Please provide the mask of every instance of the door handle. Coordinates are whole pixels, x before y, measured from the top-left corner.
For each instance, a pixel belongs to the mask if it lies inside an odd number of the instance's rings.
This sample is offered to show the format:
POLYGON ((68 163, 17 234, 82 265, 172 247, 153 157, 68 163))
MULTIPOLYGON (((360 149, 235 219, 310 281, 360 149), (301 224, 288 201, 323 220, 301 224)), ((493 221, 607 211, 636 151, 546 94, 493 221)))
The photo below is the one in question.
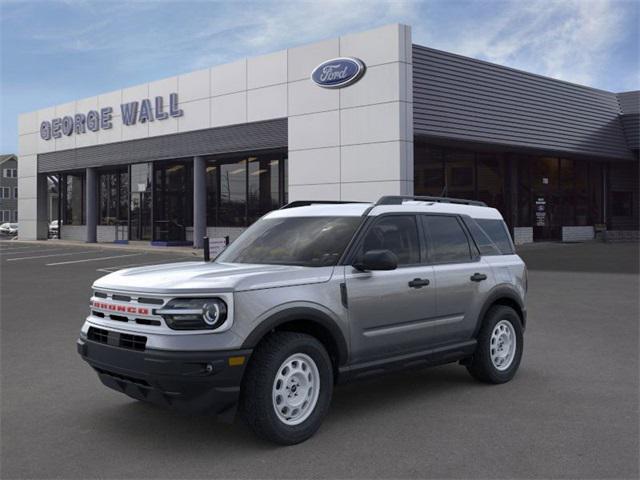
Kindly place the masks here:
POLYGON ((424 286, 428 286, 431 282, 427 279, 424 279, 416 278, 413 280, 408 282, 409 287, 414 288, 420 288, 424 286))
POLYGON ((470 278, 471 281, 478 282, 482 281, 487 279, 487 275, 475 272, 470 278))

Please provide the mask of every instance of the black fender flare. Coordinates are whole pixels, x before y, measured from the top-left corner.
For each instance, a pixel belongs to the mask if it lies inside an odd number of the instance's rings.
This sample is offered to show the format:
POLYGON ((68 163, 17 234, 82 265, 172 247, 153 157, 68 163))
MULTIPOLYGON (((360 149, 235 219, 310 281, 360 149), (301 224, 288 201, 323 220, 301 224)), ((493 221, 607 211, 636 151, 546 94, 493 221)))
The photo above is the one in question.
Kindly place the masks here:
POLYGON ((337 349, 338 359, 338 365, 342 365, 346 363, 349 357, 347 341, 342 331, 335 321, 326 313, 311 307, 296 306, 279 311, 261 321, 258 325, 246 338, 241 348, 244 349, 254 349, 264 336, 281 325, 294 321, 307 321, 317 324, 329 333, 337 349))
POLYGON ((526 323, 526 308, 524 303, 517 290, 513 287, 505 285, 498 285, 491 290, 488 295, 478 316, 477 323, 474 333, 474 339, 478 334, 483 320, 487 312, 492 305, 500 300, 505 299, 515 303, 520 308, 518 313, 521 319, 523 331, 525 329, 526 323))

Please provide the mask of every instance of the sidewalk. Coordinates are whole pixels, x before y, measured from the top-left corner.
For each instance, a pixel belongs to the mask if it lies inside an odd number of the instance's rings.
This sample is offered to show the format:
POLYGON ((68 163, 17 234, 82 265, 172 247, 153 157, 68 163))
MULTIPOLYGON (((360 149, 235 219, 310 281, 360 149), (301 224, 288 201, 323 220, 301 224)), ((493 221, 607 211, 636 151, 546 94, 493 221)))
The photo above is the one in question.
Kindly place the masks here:
POLYGON ((10 240, 11 244, 41 245, 42 246, 72 246, 86 248, 107 249, 123 251, 129 251, 161 253, 174 253, 182 254, 186 256, 192 256, 203 257, 203 249, 196 249, 190 246, 182 247, 173 247, 153 246, 144 241, 131 241, 127 244, 118 244, 109 242, 95 243, 88 243, 79 241, 52 239, 46 240, 10 240))

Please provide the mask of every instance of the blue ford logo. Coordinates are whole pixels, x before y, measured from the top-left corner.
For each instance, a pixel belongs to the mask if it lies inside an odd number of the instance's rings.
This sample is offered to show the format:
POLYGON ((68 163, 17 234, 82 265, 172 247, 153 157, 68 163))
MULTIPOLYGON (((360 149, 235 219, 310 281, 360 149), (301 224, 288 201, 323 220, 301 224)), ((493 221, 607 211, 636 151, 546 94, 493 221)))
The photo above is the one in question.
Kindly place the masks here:
POLYGON ((354 83, 360 79, 365 71, 365 66, 363 62, 357 58, 345 57, 340 57, 324 62, 316 67, 311 74, 312 81, 318 85, 325 88, 339 88, 347 86, 354 83))

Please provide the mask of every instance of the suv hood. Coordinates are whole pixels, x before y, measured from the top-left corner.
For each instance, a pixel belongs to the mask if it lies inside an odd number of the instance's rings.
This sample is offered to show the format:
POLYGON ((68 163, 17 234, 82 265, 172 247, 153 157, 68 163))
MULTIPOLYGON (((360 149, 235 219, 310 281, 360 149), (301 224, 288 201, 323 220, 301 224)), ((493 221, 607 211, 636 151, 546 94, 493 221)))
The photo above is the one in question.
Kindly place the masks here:
POLYGON ((131 292, 159 293, 199 293, 241 291, 290 286, 325 282, 330 279, 334 267, 306 267, 282 265, 267 265, 220 263, 184 262, 126 269, 109 274, 99 279, 94 283, 93 288, 131 292))

